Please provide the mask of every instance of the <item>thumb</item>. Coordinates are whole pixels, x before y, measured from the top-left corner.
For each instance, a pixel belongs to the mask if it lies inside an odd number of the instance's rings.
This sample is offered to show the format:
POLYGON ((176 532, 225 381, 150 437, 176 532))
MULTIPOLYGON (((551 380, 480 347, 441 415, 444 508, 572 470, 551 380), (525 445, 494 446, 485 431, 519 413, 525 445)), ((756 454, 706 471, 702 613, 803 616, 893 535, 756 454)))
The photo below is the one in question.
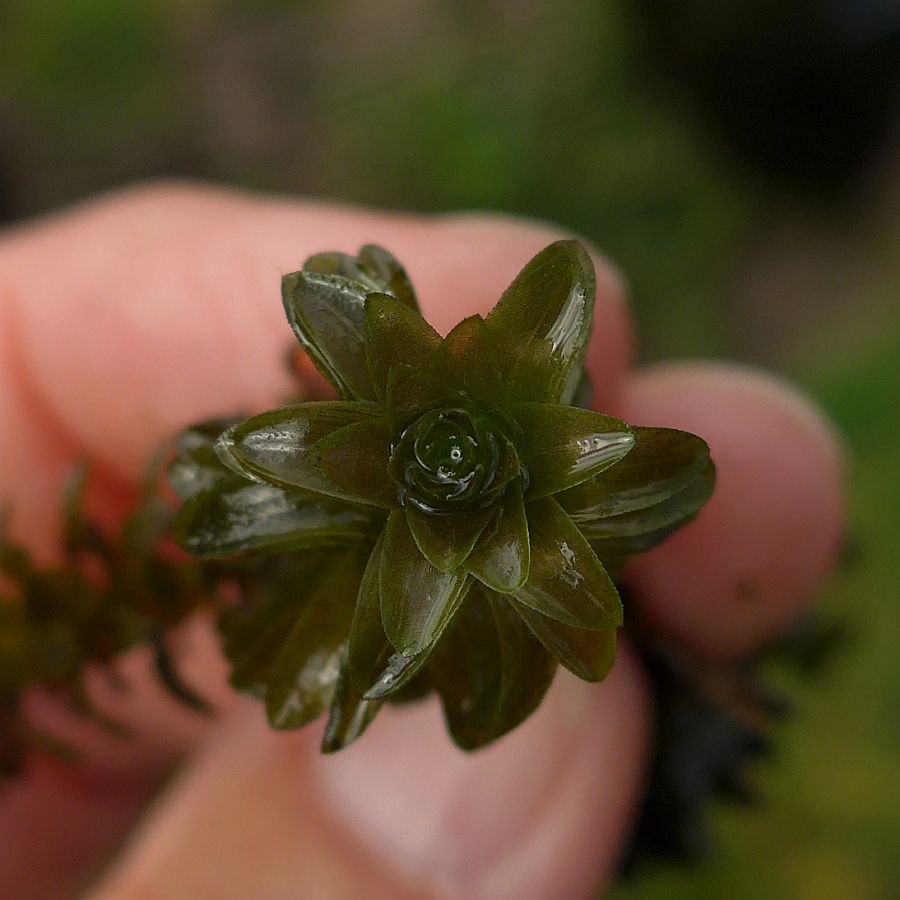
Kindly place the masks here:
POLYGON ((639 787, 645 734, 645 700, 635 664, 622 652, 612 675, 601 685, 587 685, 562 672, 541 709, 523 726, 487 750, 466 756, 449 745, 436 703, 383 712, 362 741, 335 758, 317 756, 314 735, 269 732, 255 707, 236 714, 150 815, 127 852, 90 900, 124 900, 135 897, 214 897, 227 900, 256 896, 274 900, 366 898, 468 900, 570 900, 593 897, 613 873, 639 787))

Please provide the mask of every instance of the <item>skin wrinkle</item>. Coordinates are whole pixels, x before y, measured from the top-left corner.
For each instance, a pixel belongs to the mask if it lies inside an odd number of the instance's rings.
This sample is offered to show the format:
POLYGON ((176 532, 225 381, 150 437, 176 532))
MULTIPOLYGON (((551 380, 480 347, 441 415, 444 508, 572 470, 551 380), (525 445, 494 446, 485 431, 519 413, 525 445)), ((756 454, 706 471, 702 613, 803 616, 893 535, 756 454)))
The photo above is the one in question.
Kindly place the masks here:
MULTIPOLYGON (((508 829, 501 842, 490 845, 489 849, 483 845, 481 854, 467 857, 464 867, 445 868, 439 876, 450 876, 457 884, 475 871, 480 871, 488 864, 505 857, 528 839, 540 826, 542 817, 540 812, 551 807, 553 799, 561 789, 560 783, 546 778, 540 792, 530 798, 529 814, 522 816, 526 826, 520 830, 508 829)), ((471 798, 460 794, 444 816, 444 823, 440 827, 443 834, 461 833, 471 818, 471 798)), ((570 765, 580 753, 575 741, 558 741, 558 754, 553 761, 553 768, 560 772, 567 772, 570 765)))
MULTIPOLYGON (((544 900, 550 889, 540 884, 540 873, 553 867, 562 868, 565 874, 557 873, 552 896, 567 900, 596 897, 600 883, 610 879, 633 822, 633 814, 643 797, 646 786, 646 761, 650 750, 651 716, 650 698, 646 679, 626 641, 621 641, 618 668, 628 673, 627 683, 623 683, 620 674, 617 694, 616 745, 612 752, 627 759, 627 773, 621 772, 617 781, 629 786, 612 808, 605 806, 603 788, 607 773, 615 764, 615 760, 598 758, 596 744, 586 741, 575 744, 553 792, 558 812, 538 817, 521 837, 518 854, 513 854, 450 894, 447 900, 469 900, 474 896, 488 900, 503 900, 512 894, 520 900, 531 899, 544 900), (577 828, 567 817, 573 804, 576 808, 585 794, 598 798, 587 812, 588 822, 582 821, 577 828), (563 852, 574 859, 589 856, 594 860, 595 866, 560 866, 559 856, 563 852), (554 836, 559 844, 561 832, 566 835, 563 848, 554 847, 554 836), (597 841, 598 831, 604 839, 597 841)), ((602 748, 609 751, 612 746, 604 743, 602 748)))

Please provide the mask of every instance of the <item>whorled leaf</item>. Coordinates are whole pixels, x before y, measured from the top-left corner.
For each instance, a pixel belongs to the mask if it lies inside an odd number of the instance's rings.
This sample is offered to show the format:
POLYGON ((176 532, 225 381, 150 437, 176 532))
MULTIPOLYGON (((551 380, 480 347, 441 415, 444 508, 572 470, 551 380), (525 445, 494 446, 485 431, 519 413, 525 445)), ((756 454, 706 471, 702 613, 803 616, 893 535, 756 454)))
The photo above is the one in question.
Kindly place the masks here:
POLYGON ((201 558, 225 557, 254 550, 277 552, 353 543, 368 538, 377 524, 377 518, 366 508, 333 500, 320 494, 291 491, 231 477, 213 489, 201 492, 182 505, 173 528, 173 536, 184 549, 201 558))
POLYGON ((534 500, 563 491, 589 479, 620 462, 634 446, 635 438, 631 428, 618 419, 574 407, 541 403, 522 403, 511 406, 511 413, 521 430, 522 437, 517 451, 527 475, 526 500, 534 500))
POLYGON ((340 276, 361 284, 368 290, 374 292, 383 292, 391 294, 411 309, 418 312, 419 308, 415 293, 405 269, 391 253, 378 245, 368 244, 361 248, 356 257, 340 252, 326 252, 315 254, 307 259, 303 267, 305 271, 340 276))
POLYGON ((442 572, 431 564, 420 552, 407 524, 403 509, 391 511, 386 527, 380 574, 381 615, 387 637, 396 650, 404 656, 415 656, 432 647, 449 623, 462 601, 469 586, 465 571, 442 572))
POLYGON ((492 508, 475 509, 447 515, 431 515, 409 505, 405 510, 407 523, 421 553, 434 566, 442 572, 453 572, 465 563, 488 522, 495 513, 492 508))
POLYGON ((593 408, 593 397, 594 393, 592 380, 586 368, 582 367, 580 375, 577 382, 569 405, 576 407, 589 410, 593 408))
POLYGON ((283 276, 282 282, 282 299, 287 318, 297 339, 320 371, 334 386, 345 399, 375 400, 376 394, 370 378, 365 355, 364 310, 368 290, 365 285, 342 276, 303 270, 283 276))
POLYGON ((614 515, 598 517, 573 516, 579 523, 582 532, 594 545, 603 545, 610 554, 629 554, 643 552, 650 549, 676 530, 694 518, 712 495, 715 484, 715 466, 709 458, 705 457, 691 474, 679 479, 681 489, 670 493, 659 492, 656 497, 663 496, 657 502, 614 515))
POLYGON ((382 623, 380 582, 382 561, 385 543, 385 531, 381 532, 367 562, 359 587, 347 645, 346 670, 352 692, 367 700, 380 699, 401 689, 415 676, 427 659, 427 650, 415 655, 405 655, 397 652, 387 637, 382 623))
POLYGON ((448 728, 454 740, 461 748, 471 751, 495 741, 524 721, 539 705, 553 678, 555 663, 503 596, 476 585, 467 597, 454 621, 433 655, 428 668, 430 678, 441 697, 448 728))
POLYGON ((506 391, 511 400, 569 404, 574 395, 579 382, 592 322, 595 290, 595 273, 590 258, 577 241, 565 240, 551 244, 529 261, 485 320, 499 364, 506 391))
POLYGON ((388 380, 391 369, 398 364, 408 365, 418 370, 430 361, 441 343, 441 338, 419 313, 405 305, 392 296, 384 294, 370 294, 366 302, 364 320, 366 342, 365 351, 370 376, 378 397, 384 399, 387 393, 388 380))
POLYGON ((321 745, 322 753, 333 753, 345 748, 361 736, 374 719, 382 704, 380 700, 366 700, 354 689, 346 667, 346 653, 338 674, 338 676, 321 745))
POLYGON ((321 715, 331 704, 344 652, 344 644, 349 628, 366 557, 357 550, 342 553, 316 582, 291 630, 272 663, 266 695, 266 708, 269 723, 276 729, 298 728, 321 715))
POLYGON ((646 509, 598 519, 582 524, 581 529, 600 555, 622 556, 644 552, 651 549, 695 517, 712 494, 715 482, 715 470, 710 462, 704 475, 694 481, 682 491, 667 500, 646 509))
POLYGON ((497 404, 502 397, 503 387, 499 365, 491 345, 491 338, 481 316, 475 315, 463 320, 455 326, 441 343, 428 369, 428 373, 444 384, 452 384, 456 390, 477 400, 489 409, 497 404))
POLYGON ((579 629, 542 615, 531 608, 513 600, 514 607, 534 634, 559 663, 584 680, 594 682, 604 679, 609 673, 615 660, 617 629, 613 628, 598 630, 579 629))
POLYGON ((387 476, 391 445, 390 433, 384 419, 378 418, 361 421, 345 426, 320 439, 309 451, 309 463, 326 477, 342 497, 361 503, 390 509, 397 504, 397 488, 387 476))
POLYGON ((377 418, 380 412, 375 404, 333 401, 318 401, 286 407, 252 417, 226 430, 216 441, 215 449, 222 462, 238 475, 282 487, 307 490, 354 502, 358 499, 336 485, 319 466, 311 451, 317 442, 345 426, 377 418))
POLYGON ((615 586, 588 542, 553 497, 526 504, 531 548, 531 564, 529 578, 525 585, 515 592, 516 599, 537 612, 571 626, 592 630, 613 628, 622 624, 622 604, 615 586))
POLYGON ((412 366, 400 363, 392 367, 388 377, 385 408, 394 433, 399 434, 419 417, 433 409, 453 407, 459 405, 461 397, 446 382, 412 366))
POLYGON ((225 612, 220 618, 219 627, 223 637, 223 650, 231 666, 229 681, 236 689, 261 699, 265 698, 271 678, 272 664, 313 593, 313 588, 322 571, 337 560, 338 556, 324 555, 319 552, 308 552, 282 557, 267 564, 265 577, 254 578, 254 586, 245 605, 225 612))
POLYGON ((228 428, 239 423, 241 419, 231 418, 219 418, 198 423, 186 429, 179 434, 176 444, 176 455, 169 464, 167 472, 168 481, 174 492, 181 500, 186 501, 212 488, 225 478, 235 476, 232 472, 224 467, 215 450, 215 443, 219 436, 228 428))
POLYGON ((521 483, 515 480, 508 487, 498 508, 494 512, 493 520, 487 525, 466 561, 466 569, 486 586, 502 593, 511 593, 521 588, 527 581, 530 571, 530 541, 521 483))
POLYGON ((635 439, 634 447, 618 464, 559 495, 558 500, 577 523, 590 522, 594 519, 639 511, 667 501, 698 481, 708 481, 713 473, 710 464, 710 451, 705 441, 695 435, 676 429, 636 427, 632 429, 635 439))

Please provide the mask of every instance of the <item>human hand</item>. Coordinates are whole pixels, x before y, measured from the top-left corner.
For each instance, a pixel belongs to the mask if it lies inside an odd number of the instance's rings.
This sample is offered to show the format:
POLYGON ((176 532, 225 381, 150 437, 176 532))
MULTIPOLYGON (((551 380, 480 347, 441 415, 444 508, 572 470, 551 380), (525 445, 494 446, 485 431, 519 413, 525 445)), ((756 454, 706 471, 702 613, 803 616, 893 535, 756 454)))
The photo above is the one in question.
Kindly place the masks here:
MULTIPOLYGON (((623 640, 614 673, 601 685, 588 685, 561 671, 544 705, 521 728, 489 749, 467 757, 452 747, 434 703, 383 712, 362 741, 335 757, 318 756, 315 729, 284 735, 269 731, 257 706, 237 699, 225 686, 226 671, 207 620, 197 619, 180 635, 183 678, 224 711, 213 727, 163 696, 143 652, 130 653, 121 665, 131 690, 122 698, 92 672, 91 693, 102 710, 134 727, 136 738, 118 742, 74 720, 45 697, 30 697, 31 714, 42 726, 84 748, 85 762, 74 766, 41 757, 0 799, 0 895, 20 899, 74 896, 139 821, 133 840, 91 896, 99 900, 145 897, 279 900, 456 897, 468 900, 587 898, 611 877, 641 791, 650 710, 641 672, 623 640), (173 762, 186 756, 185 769, 148 814, 145 808, 173 762)), ((546 226, 482 215, 425 219, 242 195, 189 186, 158 186, 116 194, 0 237, 0 496, 15 503, 14 533, 48 561, 59 543, 58 507, 62 481, 76 458, 93 464, 90 511, 108 523, 121 519, 151 451, 183 426, 202 417, 268 408, 292 389, 282 361, 290 340, 277 298, 277 279, 315 251, 380 242, 406 263, 428 319, 443 333, 467 314, 487 311, 526 260, 558 235, 546 226)), ((626 578, 648 621, 699 655, 728 658, 753 650, 797 616, 833 561, 841 530, 840 449, 816 410, 788 387, 760 374, 726 365, 681 363, 629 374, 630 328, 620 282, 597 258, 597 313, 588 363, 600 408, 632 423, 684 428, 707 439, 718 467, 718 490, 696 521, 656 550, 636 558, 626 578)))

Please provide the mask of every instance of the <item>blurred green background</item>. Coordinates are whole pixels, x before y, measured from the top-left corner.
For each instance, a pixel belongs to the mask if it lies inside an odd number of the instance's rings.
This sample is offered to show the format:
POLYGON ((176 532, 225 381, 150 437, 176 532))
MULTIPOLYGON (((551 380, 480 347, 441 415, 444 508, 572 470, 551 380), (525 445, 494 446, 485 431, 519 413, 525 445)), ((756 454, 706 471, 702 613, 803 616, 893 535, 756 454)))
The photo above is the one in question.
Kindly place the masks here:
POLYGON ((645 361, 684 355, 727 356, 768 366, 803 384, 840 424, 851 449, 853 558, 823 595, 826 610, 853 623, 854 633, 821 681, 791 684, 800 714, 780 732, 776 756, 755 769, 765 797, 758 810, 716 809, 719 849, 697 872, 660 865, 617 890, 616 899, 872 900, 900 896, 900 719, 898 715, 900 607, 900 183, 900 21, 895 2, 735 0, 719 7, 694 0, 510 0, 476 3, 471 0, 338 0, 292 3, 285 0, 70 0, 4 0, 0 6, 0 221, 11 222, 115 185, 156 176, 199 176, 260 189, 321 195, 380 206, 419 210, 494 209, 554 220, 591 238, 628 274, 645 361))

